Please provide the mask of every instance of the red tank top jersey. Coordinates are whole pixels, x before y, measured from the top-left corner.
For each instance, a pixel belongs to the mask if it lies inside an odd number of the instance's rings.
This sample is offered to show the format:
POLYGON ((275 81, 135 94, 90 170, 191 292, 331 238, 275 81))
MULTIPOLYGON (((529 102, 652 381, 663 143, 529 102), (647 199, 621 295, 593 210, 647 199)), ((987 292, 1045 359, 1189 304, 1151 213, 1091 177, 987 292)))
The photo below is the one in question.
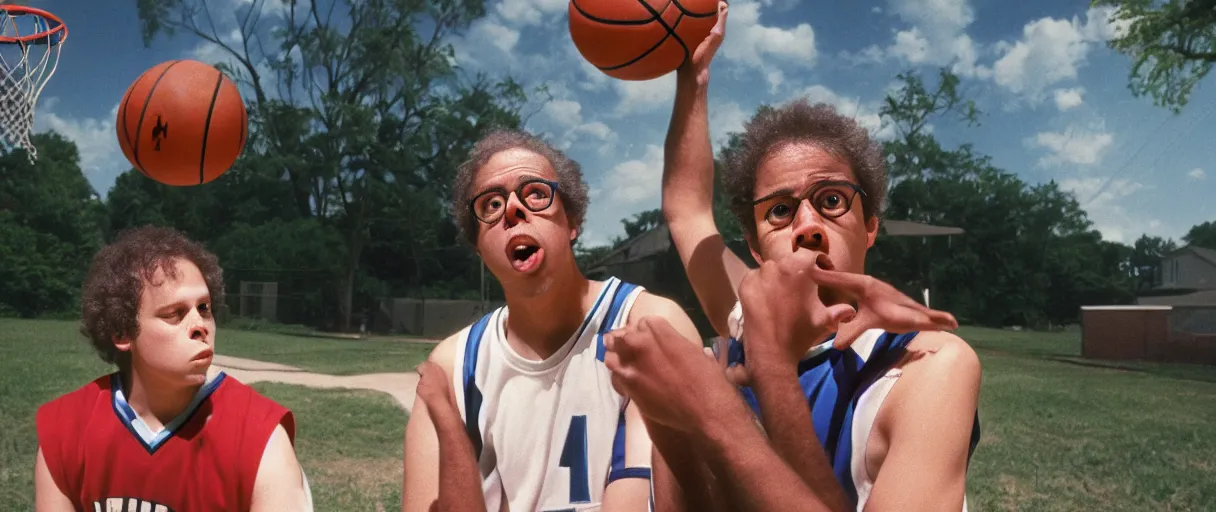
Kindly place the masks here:
POLYGON ((275 427, 281 423, 294 445, 294 418, 290 411, 222 372, 204 386, 187 409, 152 439, 144 439, 149 434, 119 392, 122 383, 117 374, 104 376, 39 408, 36 418, 39 445, 55 483, 80 511, 103 511, 111 510, 152 512, 221 511, 248 511, 261 458, 275 427))

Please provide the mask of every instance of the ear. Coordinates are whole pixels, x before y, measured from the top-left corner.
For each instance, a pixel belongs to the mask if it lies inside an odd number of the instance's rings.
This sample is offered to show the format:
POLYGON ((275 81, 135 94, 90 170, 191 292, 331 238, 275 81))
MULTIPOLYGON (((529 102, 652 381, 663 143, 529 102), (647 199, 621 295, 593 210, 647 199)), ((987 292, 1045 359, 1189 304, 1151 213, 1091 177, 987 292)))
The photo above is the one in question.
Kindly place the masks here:
POLYGON ((579 233, 579 229, 577 228, 571 228, 570 230, 570 234, 569 239, 571 243, 574 243, 578 237, 579 233))
POLYGON ((125 337, 114 337, 113 344, 116 349, 122 352, 130 352, 132 345, 132 340, 124 336, 125 337))
POLYGON ((867 249, 872 247, 874 245, 878 232, 879 224, 879 220, 877 216, 871 216, 865 223, 867 238, 867 249))

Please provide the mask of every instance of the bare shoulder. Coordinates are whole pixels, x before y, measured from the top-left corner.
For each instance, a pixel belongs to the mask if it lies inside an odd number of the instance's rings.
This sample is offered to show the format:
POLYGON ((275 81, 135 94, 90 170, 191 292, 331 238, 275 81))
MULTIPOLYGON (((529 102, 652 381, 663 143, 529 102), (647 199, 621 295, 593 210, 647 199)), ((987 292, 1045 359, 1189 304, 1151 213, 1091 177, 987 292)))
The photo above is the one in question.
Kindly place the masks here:
POLYGON ((647 319, 660 319, 666 321, 673 328, 691 342, 699 346, 703 344, 696 328, 691 319, 682 307, 673 300, 643 290, 636 299, 630 311, 627 323, 632 326, 637 326, 647 319))
POLYGON ((429 355, 427 360, 439 366, 449 375, 451 375, 456 355, 458 344, 469 328, 467 327, 451 335, 436 345, 429 355))
POLYGON ((687 317, 687 315, 682 307, 674 301, 666 297, 660 296, 647 291, 642 291, 636 299, 633 306, 630 311, 629 322, 632 323, 650 316, 655 316, 670 320, 682 317, 687 317))
POLYGON ((929 331, 918 334, 908 345, 908 353, 902 363, 905 372, 928 373, 947 372, 958 375, 963 378, 978 377, 981 367, 979 359, 974 349, 963 339, 952 333, 941 331, 929 331))

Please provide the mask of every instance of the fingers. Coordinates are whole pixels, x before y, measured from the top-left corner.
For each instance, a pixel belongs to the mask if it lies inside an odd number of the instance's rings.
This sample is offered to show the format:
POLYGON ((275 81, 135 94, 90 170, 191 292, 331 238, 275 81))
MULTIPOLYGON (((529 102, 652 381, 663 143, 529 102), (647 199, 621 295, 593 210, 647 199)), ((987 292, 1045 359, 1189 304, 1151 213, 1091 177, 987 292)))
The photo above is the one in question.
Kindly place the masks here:
POLYGON ((727 380, 737 387, 745 387, 750 386, 750 376, 744 364, 737 364, 726 368, 725 373, 727 380))
POLYGON ((820 286, 827 287, 842 293, 851 298, 865 297, 867 291, 874 279, 872 276, 848 272, 824 269, 816 265, 811 265, 809 271, 812 279, 820 286))

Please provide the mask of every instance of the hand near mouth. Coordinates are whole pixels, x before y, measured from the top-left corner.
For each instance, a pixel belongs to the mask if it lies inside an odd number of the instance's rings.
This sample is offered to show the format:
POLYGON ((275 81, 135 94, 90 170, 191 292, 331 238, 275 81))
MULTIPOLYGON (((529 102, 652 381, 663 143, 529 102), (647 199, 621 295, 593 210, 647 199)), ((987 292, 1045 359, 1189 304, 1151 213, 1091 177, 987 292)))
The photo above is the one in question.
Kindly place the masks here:
POLYGON ((821 286, 830 288, 856 304, 858 313, 851 319, 840 324, 833 344, 838 350, 847 347, 865 331, 876 328, 895 333, 904 333, 918 331, 947 331, 959 328, 956 319, 949 313, 932 309, 912 299, 887 283, 868 275, 837 271, 816 266, 811 269, 811 278, 821 286))

